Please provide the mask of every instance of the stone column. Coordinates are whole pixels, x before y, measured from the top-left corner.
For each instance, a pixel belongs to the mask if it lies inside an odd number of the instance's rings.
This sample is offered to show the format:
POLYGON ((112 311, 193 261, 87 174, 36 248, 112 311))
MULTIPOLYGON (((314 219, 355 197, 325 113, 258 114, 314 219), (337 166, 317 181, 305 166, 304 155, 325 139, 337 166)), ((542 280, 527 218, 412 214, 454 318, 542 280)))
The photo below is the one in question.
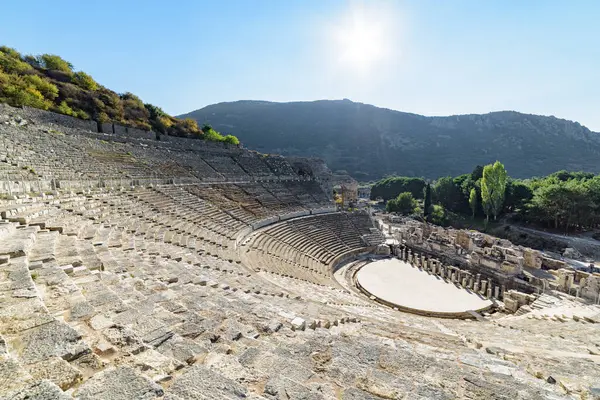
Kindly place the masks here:
POLYGON ((487 296, 488 298, 492 298, 493 292, 492 287, 493 289, 493 286, 491 282, 490 281, 490 285, 488 287, 487 292, 487 296))
POLYGON ((497 284, 494 289, 494 296, 496 299, 500 299, 500 288, 497 284))
POLYGON ((472 275, 469 275, 468 282, 468 288, 472 290, 474 289, 474 280, 472 275))
POLYGON ((468 277, 464 276, 462 278, 462 287, 465 288, 467 287, 467 278, 468 277))
POLYGON ((482 280, 481 283, 480 293, 485 296, 487 291, 487 282, 486 280, 482 280))
POLYGON ((412 260, 412 253, 410 249, 408 249, 407 254, 407 259, 406 261, 410 264, 412 260))

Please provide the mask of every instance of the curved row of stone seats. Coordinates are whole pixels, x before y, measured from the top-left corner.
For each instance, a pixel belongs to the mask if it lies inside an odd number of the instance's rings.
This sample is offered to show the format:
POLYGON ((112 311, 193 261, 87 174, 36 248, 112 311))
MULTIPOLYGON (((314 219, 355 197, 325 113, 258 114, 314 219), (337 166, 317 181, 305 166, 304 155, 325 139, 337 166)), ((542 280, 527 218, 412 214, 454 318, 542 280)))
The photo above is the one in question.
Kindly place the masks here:
POLYGON ((236 185, 247 194, 249 198, 253 199, 266 209, 274 213, 279 213, 279 211, 285 209, 286 205, 284 204, 260 183, 256 182, 249 183, 240 183, 236 185))
POLYGON ((19 118, 19 109, 11 109, 10 113, 24 125, 0 124, 0 179, 5 180, 53 179, 67 181, 88 180, 139 180, 163 178, 171 178, 176 180, 249 182, 254 180, 299 179, 285 158, 274 156, 265 156, 235 147, 228 148, 201 141, 179 138, 163 141, 127 138, 121 135, 88 132, 71 127, 19 118))
MULTIPOLYGON (((187 152, 183 151, 181 152, 175 153, 175 158, 171 160, 171 162, 180 164, 191 171, 197 179, 211 181, 222 181, 226 179, 222 174, 217 171, 205 161, 201 157, 197 152, 187 152)), ((158 153, 160 154, 164 154, 164 150, 158 153)))
MULTIPOLYGON (((272 226, 260 231, 249 240, 243 253, 247 258, 247 264, 258 270, 264 270, 322 285, 332 285, 331 272, 332 263, 340 256, 351 251, 356 251, 366 247, 360 236, 360 232, 348 218, 347 213, 335 213, 294 219, 272 226)), ((366 224, 372 224, 369 218, 361 220, 366 224)))
POLYGON ((298 175, 296 173, 289 163, 284 157, 276 155, 265 155, 263 159, 264 161, 275 174, 283 177, 292 178, 297 178, 298 175))
POLYGON ((110 178, 149 176, 152 172, 145 164, 132 157, 130 152, 113 143, 91 139, 83 135, 67 135, 57 130, 40 127, 32 127, 25 130, 14 128, 10 129, 0 127, 0 140, 12 143, 12 148, 5 161, 29 170, 42 179, 54 179, 71 180, 84 178, 93 179, 101 177, 105 179, 110 178))
MULTIPOLYGON (((39 293, 51 313, 66 320, 76 332, 85 332, 84 337, 95 353, 92 360, 95 372, 126 353, 125 363, 132 378, 139 379, 144 374, 145 378, 159 382, 169 379, 188 364, 208 351, 207 347, 219 348, 230 342, 235 343, 244 338, 256 340, 260 335, 259 329, 280 330, 282 325, 272 318, 281 318, 284 322, 297 311, 304 311, 304 305, 297 299, 291 299, 277 288, 270 294, 265 291, 265 282, 259 280, 253 283, 254 288, 244 288, 251 280, 246 273, 243 280, 235 278, 242 275, 241 271, 228 271, 226 267, 240 268, 228 262, 225 267, 192 264, 192 260, 171 261, 169 249, 165 253, 146 256, 99 244, 94 249, 104 249, 111 253, 125 253, 113 267, 107 265, 95 273, 84 267, 60 268, 59 264, 71 260, 58 254, 54 260, 48 259, 35 269, 33 276, 39 293), (258 311, 256 302, 247 303, 254 297, 276 297, 285 308, 269 306, 258 311), (258 313, 264 316, 245 325, 243 321, 258 313), (156 296, 161 290, 173 293, 168 296, 156 296), (198 309, 198 299, 204 299, 198 309), (223 303, 218 293, 223 293, 223 303), (237 306, 240 312, 233 312, 237 306)), ((91 371, 76 366, 68 370, 69 376, 45 376, 64 389, 74 388, 91 371)), ((96 377, 78 387, 76 393, 85 396, 96 377)), ((337 317, 334 310, 330 317, 333 322, 348 322, 351 318, 337 317)), ((65 237, 84 242, 87 238, 65 237)), ((321 309, 317 314, 322 317, 326 315, 321 309)), ((171 245, 164 243, 163 250, 171 245)), ((58 340, 51 335, 49 340, 58 340)), ((60 235, 56 230, 52 235, 60 235)), ((313 325, 321 324, 321 319, 313 325)))
POLYGON ((226 156, 208 155, 204 157, 204 161, 208 164, 218 172, 225 177, 226 180, 249 180, 250 178, 248 175, 232 157, 226 156))
POLYGON ((284 205, 284 207, 292 212, 296 211, 300 211, 304 209, 300 200, 289 191, 289 189, 280 183, 276 182, 263 182, 262 186, 268 191, 284 205))
POLYGON ((534 376, 543 379, 551 376, 553 381, 563 388, 563 392, 575 398, 597 395, 590 393, 590 388, 597 387, 600 374, 600 339, 598 314, 600 307, 582 304, 578 300, 571 310, 550 307, 540 311, 539 315, 499 316, 481 324, 466 321, 450 320, 445 323, 447 329, 463 336, 468 342, 490 354, 496 355, 512 362, 498 372, 516 374, 517 366, 524 369, 534 376), (590 316, 588 320, 578 318, 577 314, 590 316))
MULTIPOLYGON (((311 224, 295 227, 287 222, 272 226, 274 237, 259 233, 248 242, 261 248, 243 254, 248 264, 234 262, 236 234, 249 225, 181 186, 124 191, 99 190, 34 197, 12 195, 0 202, 6 217, 0 223, 0 398, 104 399, 161 398, 173 400, 214 398, 287 399, 341 399, 521 398, 593 398, 598 385, 597 327, 591 309, 583 312, 575 305, 561 304, 536 318, 535 312, 517 317, 485 317, 486 322, 441 320, 394 312, 334 286, 324 260, 333 260, 346 242, 338 226, 351 227, 346 220, 327 229, 332 234, 310 238, 311 224), (253 272, 258 268, 278 273, 253 272)), ((121 139, 125 145, 110 143, 114 136, 86 135, 65 128, 55 147, 72 150, 67 162, 45 165, 37 154, 30 159, 46 167, 49 175, 61 174, 54 166, 67 168, 63 176, 118 177, 130 146, 148 143, 134 158, 147 161, 148 173, 171 162, 173 173, 200 175, 177 158, 184 153, 201 158, 205 150, 189 151, 169 143, 121 139), (117 152, 120 156, 95 159, 85 150, 117 152)), ((270 190, 251 177, 249 181, 220 191, 224 198, 244 199, 239 187, 253 198, 276 199, 272 207, 258 200, 271 216, 310 208, 310 198, 281 181, 270 190)), ((368 235, 369 227, 354 221, 357 237, 368 235)), ((283 158, 279 178, 294 171, 283 158)), ((222 149, 222 157, 237 157, 242 153, 222 149)), ((43 155, 37 139, 26 143, 43 155)), ((246 208, 252 216, 260 214, 251 207, 246 208)), ((311 180, 297 183, 315 186, 311 180)))
POLYGON ((311 195, 310 191, 307 191, 305 186, 299 182, 295 182, 289 181, 285 182, 285 186, 293 196, 294 196, 298 199, 300 203, 309 208, 319 208, 319 202, 311 195))
POLYGON ((259 203, 252 207, 246 208, 244 203, 239 202, 235 195, 237 188, 233 185, 221 185, 201 186, 191 185, 184 187, 187 191, 198 198, 213 204, 218 204, 220 210, 226 213, 236 220, 249 225, 263 218, 265 214, 261 212, 258 216, 250 210, 259 208, 259 203))
POLYGON ((285 183, 286 187, 296 196, 300 198, 300 195, 307 200, 304 200, 305 203, 316 204, 330 203, 331 202, 323 190, 320 186, 319 183, 313 180, 304 180, 299 182, 293 181, 289 181, 285 183))
POLYGON ((31 180, 38 177, 35 172, 25 165, 19 165, 19 161, 12 156, 16 153, 12 142, 6 142, 4 138, 0 135, 0 180, 17 181, 22 181, 31 180))
MULTIPOLYGON (((166 240, 181 221, 152 215, 151 204, 139 199, 133 192, 93 192, 82 196, 66 195, 60 213, 38 215, 35 227, 11 222, 0 225, 1 244, 21 242, 7 251, 18 256, 0 260, 3 283, 0 333, 6 350, 0 355, 1 375, 11 379, 0 379, 0 392, 11 398, 25 398, 38 390, 66 398, 113 399, 145 397, 198 398, 194 393, 219 393, 219 398, 235 398, 242 392, 249 398, 277 399, 275 392, 293 398, 335 399, 338 395, 348 398, 453 398, 466 395, 476 398, 494 398, 498 392, 513 398, 543 396, 554 391, 553 386, 524 371, 536 367, 545 377, 552 372, 540 368, 541 355, 530 355, 514 364, 488 345, 478 349, 475 345, 484 334, 496 341, 506 336, 516 343, 518 333, 508 327, 464 321, 439 321, 401 314, 394 320, 393 311, 369 307, 366 299, 355 300, 348 292, 278 275, 255 274, 241 265, 166 240), (68 229, 51 231, 40 229, 42 224, 60 226, 61 217, 67 220, 68 229), (99 269, 88 269, 89 249, 103 263, 99 269), (452 332, 469 335, 466 343, 452 332), (31 319, 25 310, 33 310, 36 320, 31 319), (486 334, 494 328, 502 334, 486 334), (44 224, 46 215, 54 221, 44 224)), ((559 360, 560 372, 569 366, 580 374, 582 369, 570 360, 559 360)), ((570 341, 556 336, 548 345, 563 346, 570 341)), ((598 372, 592 364, 584 364, 589 376, 598 372)), ((530 333, 532 347, 540 338, 530 333)), ((47 200, 46 207, 58 207, 47 200)))
POLYGON ((273 171, 269 167, 264 161, 264 157, 259 154, 255 152, 245 152, 234 158, 237 163, 242 167, 245 172, 254 177, 274 177, 278 174, 273 171))

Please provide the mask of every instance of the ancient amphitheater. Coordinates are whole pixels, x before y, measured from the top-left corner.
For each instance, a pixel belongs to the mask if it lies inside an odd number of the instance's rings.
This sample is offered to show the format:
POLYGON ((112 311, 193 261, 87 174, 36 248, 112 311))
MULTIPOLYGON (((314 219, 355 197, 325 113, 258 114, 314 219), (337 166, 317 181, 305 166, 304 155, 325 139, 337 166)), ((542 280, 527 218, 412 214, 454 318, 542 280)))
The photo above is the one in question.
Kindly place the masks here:
POLYGON ((497 279, 454 268, 447 258, 436 259, 432 254, 443 253, 443 241, 424 240, 418 228, 404 230, 407 247, 397 247, 395 260, 407 271, 388 280, 419 274, 419 284, 408 279, 385 295, 394 301, 410 302, 409 289, 420 294, 423 302, 446 303, 455 289, 481 302, 419 315, 365 291, 382 286, 373 268, 370 276, 359 276, 386 259, 383 237, 367 213, 337 213, 324 188, 327 182, 279 156, 265 156, 234 147, 211 145, 200 141, 98 131, 96 125, 22 108, 0 107, 0 399, 600 399, 600 308, 575 296, 550 290, 519 295, 497 279), (421 290, 435 280, 446 289, 421 290))

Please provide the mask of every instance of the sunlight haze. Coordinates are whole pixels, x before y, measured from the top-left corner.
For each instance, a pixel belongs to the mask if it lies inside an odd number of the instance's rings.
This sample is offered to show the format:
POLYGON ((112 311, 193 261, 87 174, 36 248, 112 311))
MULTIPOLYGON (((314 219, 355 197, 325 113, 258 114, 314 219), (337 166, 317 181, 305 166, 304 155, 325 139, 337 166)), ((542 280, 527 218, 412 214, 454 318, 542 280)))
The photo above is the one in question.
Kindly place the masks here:
POLYGON ((74 1, 44 2, 7 2, 0 17, 0 35, 5 43, 25 53, 53 53, 61 55, 104 85, 122 91, 130 91, 174 114, 185 113, 213 103, 246 99, 285 101, 345 98, 382 107, 428 115, 447 115, 509 110, 555 116, 577 121, 600 132, 600 76, 596 73, 600 61, 598 17, 600 6, 596 1, 563 2, 482 1, 462 0, 449 2, 429 1, 230 1, 183 1, 172 7, 160 2, 108 1, 93 4, 74 1), (22 18, 31 9, 38 10, 22 18))

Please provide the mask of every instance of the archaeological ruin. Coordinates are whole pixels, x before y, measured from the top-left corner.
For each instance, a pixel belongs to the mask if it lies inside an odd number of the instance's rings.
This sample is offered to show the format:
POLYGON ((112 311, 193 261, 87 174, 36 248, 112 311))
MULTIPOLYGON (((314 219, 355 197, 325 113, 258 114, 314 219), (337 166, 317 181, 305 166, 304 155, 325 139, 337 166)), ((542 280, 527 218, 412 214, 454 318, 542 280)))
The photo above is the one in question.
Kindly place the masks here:
POLYGON ((161 135, 111 124, 100 124, 38 110, 0 106, 0 399, 93 400, 164 399, 344 400, 423 399, 600 399, 600 274, 571 268, 562 260, 482 233, 450 229, 403 218, 376 217, 364 211, 339 212, 330 194, 336 179, 322 162, 261 154, 236 146, 161 135))

